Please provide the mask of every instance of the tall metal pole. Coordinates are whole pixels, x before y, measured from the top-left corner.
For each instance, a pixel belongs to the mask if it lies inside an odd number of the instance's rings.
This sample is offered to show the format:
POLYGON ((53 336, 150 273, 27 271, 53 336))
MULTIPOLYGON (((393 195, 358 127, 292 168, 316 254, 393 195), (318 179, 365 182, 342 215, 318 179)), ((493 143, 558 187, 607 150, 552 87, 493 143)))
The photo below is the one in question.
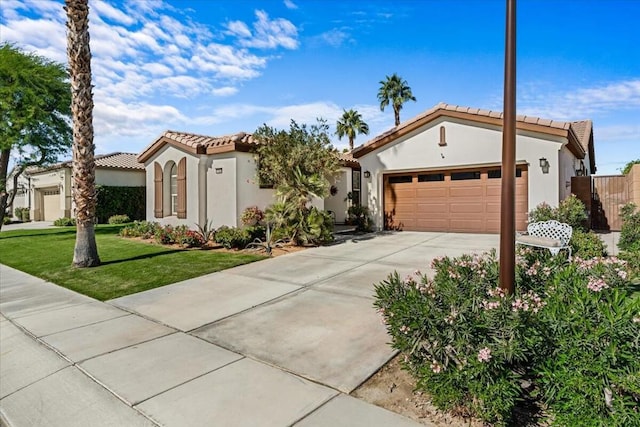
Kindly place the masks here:
POLYGON ((516 136, 516 0, 506 0, 506 7, 505 73, 504 88, 504 99, 501 190, 500 261, 499 279, 500 287, 507 293, 514 293, 515 271, 515 156, 516 146, 515 142, 516 136))

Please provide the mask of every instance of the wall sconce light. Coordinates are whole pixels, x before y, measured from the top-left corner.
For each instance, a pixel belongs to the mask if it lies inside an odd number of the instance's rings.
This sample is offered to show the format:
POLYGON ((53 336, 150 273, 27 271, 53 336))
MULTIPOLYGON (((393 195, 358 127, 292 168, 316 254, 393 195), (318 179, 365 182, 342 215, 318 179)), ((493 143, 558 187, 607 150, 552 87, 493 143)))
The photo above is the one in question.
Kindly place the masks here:
POLYGON ((364 171, 364 178, 368 179, 372 176, 371 175, 370 171, 364 171))
POLYGON ((584 176, 584 171, 580 169, 578 169, 575 171, 576 175, 577 176, 584 176))
POLYGON ((223 172, 223 168, 215 168, 215 173, 218 174, 222 174, 223 172))
POLYGON ((539 161, 541 163, 539 163, 542 170, 543 174, 547 174, 549 171, 550 164, 546 158, 540 158, 539 161))

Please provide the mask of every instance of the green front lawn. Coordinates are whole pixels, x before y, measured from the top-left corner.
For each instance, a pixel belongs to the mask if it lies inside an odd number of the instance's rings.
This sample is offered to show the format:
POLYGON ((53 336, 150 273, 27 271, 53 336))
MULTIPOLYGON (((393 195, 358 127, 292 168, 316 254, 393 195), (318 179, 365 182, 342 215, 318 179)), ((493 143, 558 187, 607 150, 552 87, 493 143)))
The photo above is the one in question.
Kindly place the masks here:
POLYGON ((257 255, 203 250, 183 250, 155 245, 119 237, 118 233, 122 226, 100 225, 96 228, 97 245, 102 265, 94 268, 76 269, 71 266, 75 241, 75 226, 57 229, 4 231, 0 233, 0 263, 4 264, 62 286, 100 300, 106 300, 143 291, 259 260, 265 257, 257 255))

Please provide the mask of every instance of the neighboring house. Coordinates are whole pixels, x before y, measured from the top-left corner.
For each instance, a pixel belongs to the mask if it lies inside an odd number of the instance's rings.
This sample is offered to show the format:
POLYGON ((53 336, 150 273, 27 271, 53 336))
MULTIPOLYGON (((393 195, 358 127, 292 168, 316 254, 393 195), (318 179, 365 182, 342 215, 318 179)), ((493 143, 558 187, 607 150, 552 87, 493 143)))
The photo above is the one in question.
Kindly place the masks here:
MULTIPOLYGON (((242 132, 232 135, 215 137, 167 130, 139 154, 138 160, 145 165, 147 190, 147 220, 174 225, 184 224, 192 228, 212 222, 214 226, 241 226, 241 214, 247 207, 256 206, 263 210, 275 201, 274 190, 256 182, 257 170, 256 158, 252 151, 258 143, 251 134, 242 132)), ((341 160, 343 166, 333 184, 338 192, 324 200, 313 200, 313 206, 334 211, 336 222, 343 222, 346 216, 348 192, 352 192, 352 170, 357 170, 357 162, 344 156, 341 160)))
MULTIPOLYGON (((74 217, 71 189, 72 185, 72 161, 66 161, 43 168, 27 168, 18 179, 18 189, 10 212, 13 216, 15 207, 28 207, 30 211, 30 218, 34 221, 53 221, 62 217, 74 217)), ((95 185, 127 187, 143 187, 145 183, 144 165, 138 162, 135 154, 120 152, 95 156, 96 174, 95 185)), ((7 179, 10 184, 12 179, 7 179)))
MULTIPOLYGON (((362 203, 369 208, 377 228, 429 231, 477 232, 499 233, 500 213, 502 139, 502 113, 442 103, 356 148, 352 154, 359 162, 363 171, 362 203)), ((526 230, 527 212, 542 202, 556 205, 571 193, 571 177, 596 173, 592 122, 588 120, 575 122, 556 121, 518 115, 516 129, 516 230, 526 230)))

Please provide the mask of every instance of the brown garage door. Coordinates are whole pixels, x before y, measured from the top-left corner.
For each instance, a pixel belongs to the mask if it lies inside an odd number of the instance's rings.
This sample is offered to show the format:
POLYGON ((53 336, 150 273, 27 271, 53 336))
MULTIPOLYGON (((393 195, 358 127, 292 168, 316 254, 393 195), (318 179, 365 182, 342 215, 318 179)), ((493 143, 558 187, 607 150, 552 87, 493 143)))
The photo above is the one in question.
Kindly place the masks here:
MULTIPOLYGON (((499 233, 500 215, 501 172, 499 167, 490 168, 441 171, 416 172, 384 175, 384 186, 385 228, 418 231, 440 231, 494 233, 499 233)), ((526 230, 528 205, 528 182, 526 166, 518 166, 516 172, 516 230, 526 230)))

